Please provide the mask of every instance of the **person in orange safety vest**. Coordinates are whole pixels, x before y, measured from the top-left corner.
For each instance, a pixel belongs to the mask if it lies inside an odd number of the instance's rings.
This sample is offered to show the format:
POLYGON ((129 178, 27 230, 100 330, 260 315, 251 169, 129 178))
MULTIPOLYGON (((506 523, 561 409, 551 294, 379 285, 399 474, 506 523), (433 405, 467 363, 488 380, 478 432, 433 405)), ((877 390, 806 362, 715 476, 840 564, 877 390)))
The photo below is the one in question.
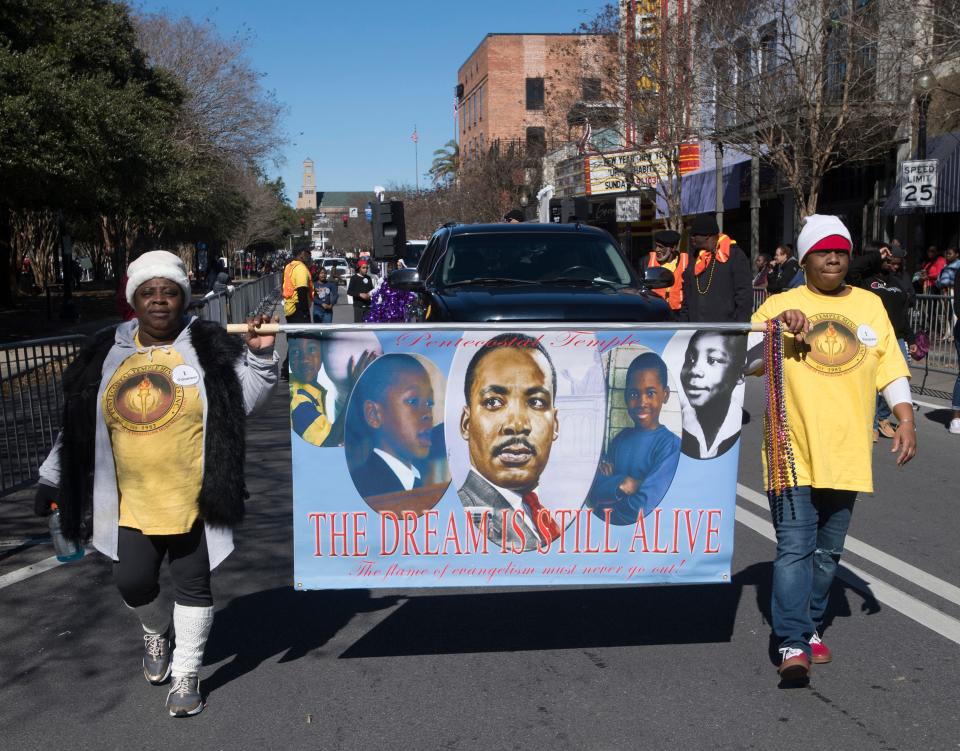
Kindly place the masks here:
POLYGON ((649 253, 643 264, 644 268, 664 267, 673 273, 675 281, 672 286, 661 289, 650 290, 665 299, 668 303, 671 311, 675 312, 680 309, 683 296, 682 276, 687 266, 689 258, 688 254, 679 252, 680 234, 672 230, 660 230, 654 234, 655 249, 649 253))

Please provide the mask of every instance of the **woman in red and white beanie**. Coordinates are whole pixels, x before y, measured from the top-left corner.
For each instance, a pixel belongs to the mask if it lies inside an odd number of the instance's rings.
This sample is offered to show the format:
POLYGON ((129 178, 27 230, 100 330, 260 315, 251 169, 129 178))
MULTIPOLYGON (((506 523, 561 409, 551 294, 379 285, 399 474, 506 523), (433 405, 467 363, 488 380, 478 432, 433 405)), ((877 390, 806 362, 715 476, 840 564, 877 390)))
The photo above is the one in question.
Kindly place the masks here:
MULTIPOLYGON (((829 663, 833 656, 820 637, 830 589, 839 562, 857 493, 872 493, 872 425, 877 391, 881 391, 900 422, 891 446, 898 466, 903 466, 915 456, 917 443, 907 367, 880 297, 845 283, 852 245, 850 234, 839 217, 813 214, 807 218, 798 239, 798 256, 806 278, 806 285, 770 297, 753 315, 753 323, 776 319, 783 321, 783 383, 787 422, 787 433, 796 487, 767 489, 777 540, 771 612, 773 628, 780 642, 780 676, 785 680, 806 680, 812 663, 829 663)), ((762 359, 757 359, 763 334, 752 334, 750 359, 755 373, 762 372, 762 359)), ((766 469, 769 458, 765 448, 762 458, 766 469)))

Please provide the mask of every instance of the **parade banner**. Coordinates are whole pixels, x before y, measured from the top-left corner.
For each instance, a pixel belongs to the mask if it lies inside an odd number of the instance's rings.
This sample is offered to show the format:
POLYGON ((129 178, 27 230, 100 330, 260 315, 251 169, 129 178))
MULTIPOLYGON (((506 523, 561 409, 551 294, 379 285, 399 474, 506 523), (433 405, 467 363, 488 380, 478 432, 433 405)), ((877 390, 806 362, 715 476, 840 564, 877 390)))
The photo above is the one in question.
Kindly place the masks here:
POLYGON ((735 494, 741 424, 746 333, 727 330, 653 327, 568 330, 528 324, 481 330, 391 326, 312 328, 288 334, 293 478, 294 582, 297 589, 539 585, 728 583, 734 536, 735 494))

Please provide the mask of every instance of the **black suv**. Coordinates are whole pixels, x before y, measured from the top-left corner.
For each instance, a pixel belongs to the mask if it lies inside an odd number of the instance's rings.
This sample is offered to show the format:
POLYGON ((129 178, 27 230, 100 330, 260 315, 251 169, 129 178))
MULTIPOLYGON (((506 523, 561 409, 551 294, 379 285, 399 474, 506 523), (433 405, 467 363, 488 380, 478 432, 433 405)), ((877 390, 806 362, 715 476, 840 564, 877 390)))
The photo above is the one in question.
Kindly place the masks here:
POLYGON ((672 285, 672 273, 662 268, 650 269, 642 280, 636 276, 611 235, 600 229, 580 224, 513 224, 448 225, 435 232, 415 269, 400 269, 389 276, 390 286, 418 293, 418 303, 408 307, 410 321, 453 322, 519 321, 641 322, 666 320, 670 312, 665 301, 648 290, 672 285))

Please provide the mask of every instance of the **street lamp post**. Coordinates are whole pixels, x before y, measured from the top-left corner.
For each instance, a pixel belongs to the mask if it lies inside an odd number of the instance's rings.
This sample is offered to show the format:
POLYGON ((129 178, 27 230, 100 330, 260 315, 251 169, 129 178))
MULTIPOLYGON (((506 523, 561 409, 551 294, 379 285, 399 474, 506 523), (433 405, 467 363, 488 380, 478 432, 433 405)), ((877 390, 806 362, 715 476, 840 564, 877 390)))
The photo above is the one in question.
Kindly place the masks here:
MULTIPOLYGON (((918 120, 917 125, 917 160, 925 160, 927 156, 927 114, 932 93, 937 84, 937 79, 930 70, 923 70, 916 77, 914 83, 914 91, 917 101, 918 120)), ((921 262, 924 257, 925 233, 925 206, 917 209, 919 219, 916 225, 914 235, 915 251, 917 257, 921 262)))

